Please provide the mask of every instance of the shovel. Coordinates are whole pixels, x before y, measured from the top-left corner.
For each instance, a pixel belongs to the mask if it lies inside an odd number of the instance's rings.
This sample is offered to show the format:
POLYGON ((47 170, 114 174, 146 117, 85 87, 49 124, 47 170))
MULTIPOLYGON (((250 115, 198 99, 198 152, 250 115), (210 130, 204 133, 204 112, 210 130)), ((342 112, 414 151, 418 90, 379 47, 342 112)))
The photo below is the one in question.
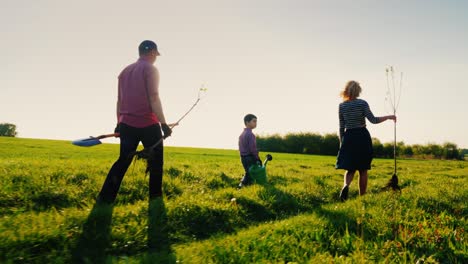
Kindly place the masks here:
POLYGON ((108 134, 97 136, 95 137, 91 136, 88 138, 80 139, 72 141, 72 144, 77 146, 86 147, 94 146, 103 143, 99 140, 102 139, 110 137, 118 137, 121 135, 118 133, 114 133, 112 134, 108 134))

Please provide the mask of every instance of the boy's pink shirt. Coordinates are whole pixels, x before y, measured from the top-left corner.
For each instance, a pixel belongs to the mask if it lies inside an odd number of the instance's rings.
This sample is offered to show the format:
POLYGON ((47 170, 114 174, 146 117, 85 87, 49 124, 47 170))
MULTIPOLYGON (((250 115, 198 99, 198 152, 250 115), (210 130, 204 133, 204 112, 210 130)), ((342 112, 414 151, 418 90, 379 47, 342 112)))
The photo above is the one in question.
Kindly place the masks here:
POLYGON ((118 85, 118 97, 120 102, 119 113, 119 122, 138 128, 145 127, 159 123, 157 116, 153 112, 149 100, 149 95, 148 90, 153 89, 156 84, 156 68, 148 61, 143 58, 139 58, 137 62, 126 67, 119 76, 118 85))
POLYGON ((256 138, 251 128, 244 128, 244 130, 239 137, 239 151, 241 156, 250 155, 252 155, 259 159, 258 152, 256 144, 256 138))

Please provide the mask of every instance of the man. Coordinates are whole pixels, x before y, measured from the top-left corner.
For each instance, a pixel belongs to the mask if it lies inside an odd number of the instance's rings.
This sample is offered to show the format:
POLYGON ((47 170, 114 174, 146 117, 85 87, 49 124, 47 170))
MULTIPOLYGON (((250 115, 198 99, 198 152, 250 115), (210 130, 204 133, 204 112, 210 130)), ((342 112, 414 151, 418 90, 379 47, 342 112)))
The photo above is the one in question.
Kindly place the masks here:
MULTIPOLYGON (((117 161, 113 165, 108 174, 97 200, 108 203, 114 203, 123 178, 132 160, 131 154, 136 150, 140 141, 142 142, 145 148, 153 145, 159 141, 163 136, 165 138, 171 135, 172 131, 166 122, 159 94, 159 73, 156 67, 153 65, 160 54, 156 45, 153 41, 145 40, 139 46, 139 57, 138 61, 126 67, 120 74, 118 78, 117 125, 115 132, 120 132, 120 155, 117 161)), ((149 195, 150 199, 162 196, 163 152, 163 145, 161 140, 161 144, 155 147, 148 160, 149 182, 149 195)))

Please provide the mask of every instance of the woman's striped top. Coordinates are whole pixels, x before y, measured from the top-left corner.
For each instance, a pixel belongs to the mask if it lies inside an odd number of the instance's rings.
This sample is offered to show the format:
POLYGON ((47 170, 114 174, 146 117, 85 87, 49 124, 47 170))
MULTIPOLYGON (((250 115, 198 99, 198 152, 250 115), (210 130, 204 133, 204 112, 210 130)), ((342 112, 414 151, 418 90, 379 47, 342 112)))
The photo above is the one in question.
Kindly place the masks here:
POLYGON ((342 139, 345 131, 345 129, 350 129, 364 127, 366 126, 365 118, 367 118, 370 122, 375 124, 381 122, 380 118, 373 115, 368 104, 365 100, 359 99, 353 99, 355 100, 346 101, 339 104, 339 127, 340 139, 342 139))

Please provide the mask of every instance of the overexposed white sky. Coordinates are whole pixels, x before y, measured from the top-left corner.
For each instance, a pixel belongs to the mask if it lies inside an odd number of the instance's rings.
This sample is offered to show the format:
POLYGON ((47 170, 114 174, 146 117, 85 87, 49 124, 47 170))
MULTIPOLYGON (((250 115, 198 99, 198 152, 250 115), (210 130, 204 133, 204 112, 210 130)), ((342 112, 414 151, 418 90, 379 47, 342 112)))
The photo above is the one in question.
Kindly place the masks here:
MULTIPOLYGON (((199 87, 205 82, 208 92, 194 111, 177 127, 165 145, 222 148, 236 148, 238 137, 243 128, 243 116, 248 113, 255 113, 259 119, 256 134, 297 132, 335 133, 338 129, 339 92, 350 78, 359 81, 363 88, 362 98, 368 101, 376 116, 389 114, 385 104, 386 85, 385 68, 391 65, 405 74, 398 116, 398 140, 410 144, 454 142, 461 147, 468 148, 466 106, 468 95, 468 16, 468 2, 452 0, 447 1, 299 0, 247 0, 113 1, 5 0, 0 3, 0 117, 0 122, 16 123, 20 137, 70 140, 112 132, 115 125, 115 106, 117 94, 117 76, 125 66, 137 60, 137 46, 144 39, 155 40, 162 55, 156 63, 161 73, 161 95, 166 116, 169 121, 175 121, 194 103, 199 87)), ((393 141, 393 123, 388 122, 378 125, 367 124, 371 134, 384 142, 393 141)))

